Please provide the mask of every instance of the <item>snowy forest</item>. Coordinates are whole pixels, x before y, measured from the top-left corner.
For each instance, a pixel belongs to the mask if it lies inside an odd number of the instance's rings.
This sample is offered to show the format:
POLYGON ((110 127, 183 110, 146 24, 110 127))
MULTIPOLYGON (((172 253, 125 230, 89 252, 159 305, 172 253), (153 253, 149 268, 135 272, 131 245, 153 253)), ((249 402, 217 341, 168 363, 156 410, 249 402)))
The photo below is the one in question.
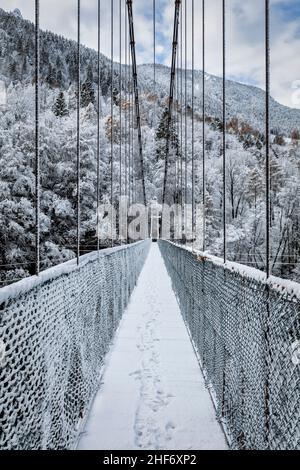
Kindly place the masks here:
MULTIPOLYGON (((5 83, 7 91, 7 106, 0 110, 0 286, 34 274, 35 217, 34 196, 35 179, 34 172, 35 139, 34 128, 34 25, 23 19, 18 12, 8 13, 0 9, 0 80, 5 83)), ((75 257, 76 243, 76 43, 50 32, 41 32, 41 39, 41 226, 41 262, 44 269, 75 257)), ((265 246, 265 179, 264 92, 260 89, 228 81, 227 86, 227 189, 228 247, 229 259, 264 270, 265 246)), ((273 274, 299 281, 300 277, 300 189, 300 110, 292 110, 271 100, 272 132, 271 137, 272 252, 273 274)), ((82 74, 81 79, 81 148, 82 220, 81 231, 82 253, 95 249, 96 231, 97 136, 98 103, 97 90, 97 52, 82 46, 81 51, 82 74)), ((166 132, 166 109, 168 102, 170 69, 161 65, 157 66, 155 92, 153 92, 153 65, 139 65, 138 70, 147 199, 161 201, 163 187, 166 132)), ((207 105, 205 146, 207 158, 207 251, 217 256, 222 254, 222 79, 206 74, 207 105)), ((184 136, 187 140, 188 198, 191 198, 191 71, 187 77, 187 104, 183 107, 176 91, 170 155, 172 164, 168 185, 168 198, 172 203, 180 200, 177 163, 183 156, 184 149, 179 144, 180 123, 183 115, 184 136)), ((129 68, 122 65, 122 91, 119 90, 120 66, 115 63, 113 82, 115 176, 115 195, 119 194, 120 181, 125 185, 125 174, 119 175, 119 162, 120 142, 128 142, 133 129, 124 123, 124 114, 133 115, 133 111, 129 68), (121 106, 123 125, 119 120, 121 106)), ((101 201, 108 202, 110 197, 111 145, 111 64, 108 58, 101 56, 101 104, 100 108, 101 166, 101 201)), ((202 201, 202 72, 195 73, 196 92, 194 101, 196 177, 196 200, 202 201)), ((122 145, 122 159, 126 158, 127 146, 122 145)), ((137 149, 132 157, 138 158, 137 149)))

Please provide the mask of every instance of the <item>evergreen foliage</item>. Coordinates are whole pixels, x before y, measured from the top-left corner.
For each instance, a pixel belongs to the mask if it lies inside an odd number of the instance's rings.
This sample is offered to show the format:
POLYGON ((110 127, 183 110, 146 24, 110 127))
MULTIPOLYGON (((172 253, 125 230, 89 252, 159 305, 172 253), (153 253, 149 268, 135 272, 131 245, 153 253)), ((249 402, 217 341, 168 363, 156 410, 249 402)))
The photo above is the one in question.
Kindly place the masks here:
POLYGON ((69 115, 69 112, 66 103, 64 95, 64 92, 60 91, 56 101, 53 107, 53 111, 56 116, 59 117, 64 117, 69 115))

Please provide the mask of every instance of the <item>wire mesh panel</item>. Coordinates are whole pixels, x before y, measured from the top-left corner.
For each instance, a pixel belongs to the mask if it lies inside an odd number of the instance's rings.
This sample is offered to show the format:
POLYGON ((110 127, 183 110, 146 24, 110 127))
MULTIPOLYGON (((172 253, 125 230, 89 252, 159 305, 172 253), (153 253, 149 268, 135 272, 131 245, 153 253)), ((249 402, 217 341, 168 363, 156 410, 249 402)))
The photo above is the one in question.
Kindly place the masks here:
POLYGON ((81 423, 87 412, 92 398, 99 386, 103 361, 148 253, 150 242, 144 241, 127 247, 108 250, 98 256, 94 254, 86 258, 81 267, 65 269, 61 274, 55 274, 47 280, 42 276, 43 281, 38 281, 34 278, 21 284, 0 291, 0 337, 2 348, 0 356, 0 449, 71 449, 76 442, 81 423))
POLYGON ((288 286, 280 285, 280 281, 275 279, 267 284, 256 270, 244 276, 228 262, 227 268, 213 260, 196 254, 166 241, 160 241, 159 244, 188 328, 201 362, 207 385, 210 389, 216 406, 218 416, 223 425, 232 449, 267 449, 278 450, 300 449, 300 309, 299 294, 288 286))

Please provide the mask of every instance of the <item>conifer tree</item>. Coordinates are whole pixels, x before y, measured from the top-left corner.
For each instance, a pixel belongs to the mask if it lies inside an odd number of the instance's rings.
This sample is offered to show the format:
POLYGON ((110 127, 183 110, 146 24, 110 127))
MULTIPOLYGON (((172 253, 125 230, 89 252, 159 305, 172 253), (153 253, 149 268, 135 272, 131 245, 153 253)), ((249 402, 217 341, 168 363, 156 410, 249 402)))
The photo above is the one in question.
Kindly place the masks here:
POLYGON ((69 111, 67 107, 65 99, 64 94, 63 92, 60 92, 56 101, 53 107, 53 111, 56 116, 59 117, 69 116, 69 111))
POLYGON ((82 84, 81 89, 81 103, 82 107, 87 107, 90 103, 95 104, 95 92, 94 90, 93 83, 88 79, 82 84))
POLYGON ((46 76, 46 81, 51 87, 55 87, 57 84, 57 74, 55 68, 50 64, 49 63, 47 78, 46 76))
MULTIPOLYGON (((156 132, 156 136, 157 148, 156 147, 157 160, 164 159, 166 151, 166 145, 168 134, 168 126, 169 112, 166 108, 162 116, 156 132)), ((170 149, 169 147, 170 152, 175 151, 178 156, 179 152, 179 144, 178 137, 173 121, 170 125, 169 133, 170 133, 169 139, 170 143, 170 149)))

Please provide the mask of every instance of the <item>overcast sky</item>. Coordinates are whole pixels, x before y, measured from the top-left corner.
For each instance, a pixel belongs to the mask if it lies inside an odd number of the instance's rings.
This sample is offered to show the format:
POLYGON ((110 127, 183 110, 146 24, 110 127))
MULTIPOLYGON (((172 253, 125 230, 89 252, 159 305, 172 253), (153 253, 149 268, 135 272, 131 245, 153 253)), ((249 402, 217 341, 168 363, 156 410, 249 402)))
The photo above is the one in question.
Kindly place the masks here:
MULTIPOLYGON (((264 0, 227 0, 227 77, 264 88, 264 0)), ((300 107, 300 103, 296 99, 296 89, 300 84, 300 62, 299 58, 300 42, 300 0, 271 0, 272 52, 272 95, 280 102, 289 106, 300 107)), ((76 40, 76 16, 77 0, 40 0, 41 8, 41 27, 72 38, 76 40)), ((206 31, 207 49, 206 56, 208 72, 217 75, 221 74, 222 59, 221 26, 221 10, 222 0, 206 0, 206 31)), ((133 0, 138 63, 146 63, 153 62, 153 45, 152 0, 133 0)), ((174 0, 156 0, 157 10, 157 61, 170 66, 172 36, 174 13, 174 0)), ((97 48, 97 8, 98 0, 81 0, 82 8, 82 42, 93 48, 97 48)), ((102 44, 102 52, 108 56, 110 55, 110 0, 101 0, 102 8, 101 36, 102 44)), ((202 0, 195 0, 195 67, 201 69, 201 22, 202 0)), ((33 19, 34 0, 1 0, 0 6, 8 11, 18 7, 25 18, 33 19)), ((120 0, 114 0, 115 58, 119 59, 119 8, 120 0)), ((187 3, 188 29, 188 50, 191 44, 191 10, 192 0, 183 0, 183 7, 187 3)), ((123 13, 126 0, 121 0, 123 13)), ((191 52, 187 61, 191 64, 191 52)), ((124 31, 124 19, 122 25, 124 31)))

